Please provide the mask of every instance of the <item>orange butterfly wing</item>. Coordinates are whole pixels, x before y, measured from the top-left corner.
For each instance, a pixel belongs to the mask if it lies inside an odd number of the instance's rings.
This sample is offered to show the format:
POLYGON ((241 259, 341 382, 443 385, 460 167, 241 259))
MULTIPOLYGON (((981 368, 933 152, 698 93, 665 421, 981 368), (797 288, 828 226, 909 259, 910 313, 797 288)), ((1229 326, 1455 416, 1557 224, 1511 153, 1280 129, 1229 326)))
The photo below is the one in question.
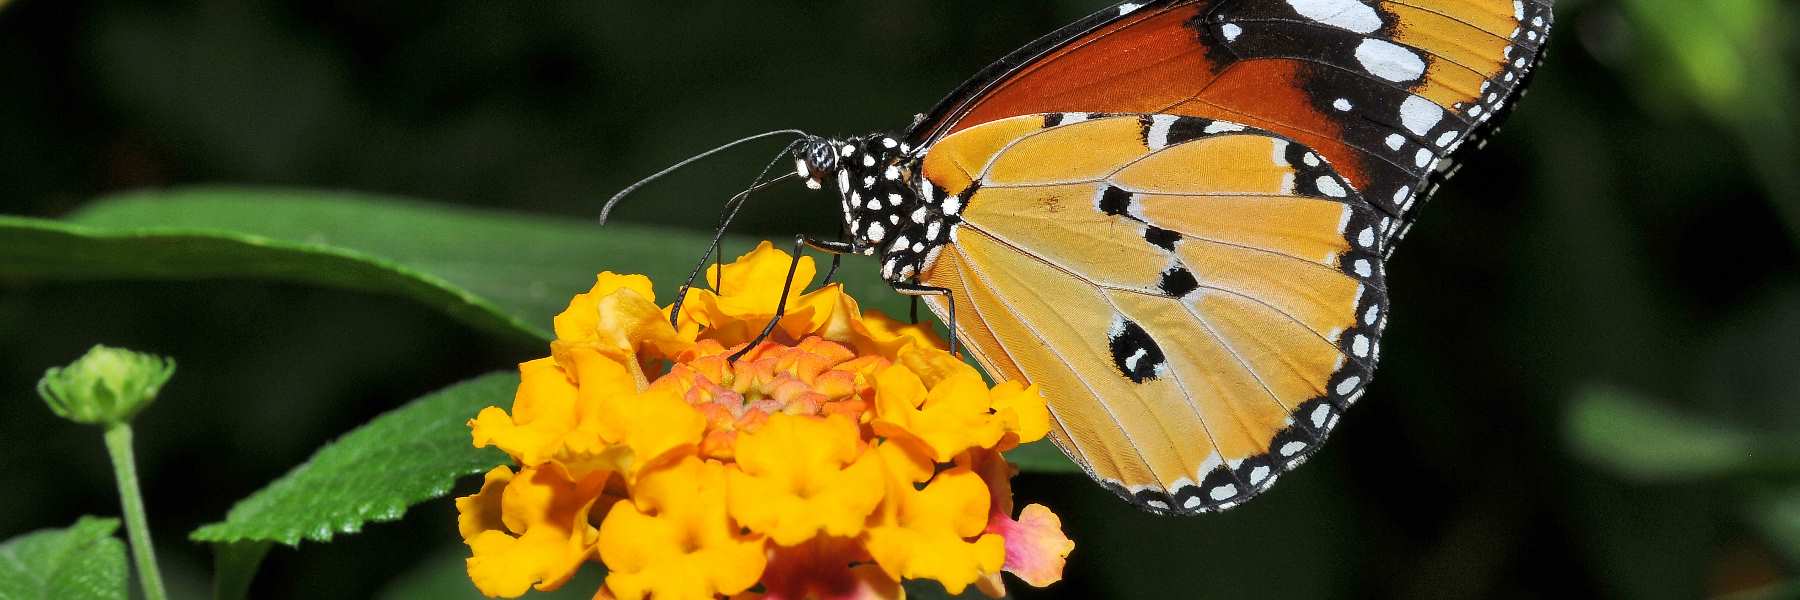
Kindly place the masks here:
MULTIPOLYGON (((938 141, 921 166, 937 197, 963 203, 951 240, 922 275, 922 282, 954 291, 956 334, 993 376, 1040 383, 1057 421, 1053 439, 1092 476, 1127 499, 1156 511, 1185 513, 1230 508, 1264 489, 1316 449, 1371 375, 1386 304, 1374 211, 1311 149, 1274 134, 1220 121, 1163 114, 1094 117, 1053 114, 1006 118, 963 130, 938 141)), ((948 321, 949 303, 933 296, 930 306, 948 321)))
POLYGON ((1551 23, 1550 0, 1181 0, 1123 4, 1085 19, 1004 58, 953 93, 914 128, 911 136, 921 145, 979 124, 1018 115, 1057 112, 1158 113, 1226 119, 1265 129, 1315 148, 1377 208, 1390 217, 1380 229, 1384 240, 1401 232, 1415 203, 1428 196, 1453 166, 1451 154, 1495 128, 1540 59, 1551 23))

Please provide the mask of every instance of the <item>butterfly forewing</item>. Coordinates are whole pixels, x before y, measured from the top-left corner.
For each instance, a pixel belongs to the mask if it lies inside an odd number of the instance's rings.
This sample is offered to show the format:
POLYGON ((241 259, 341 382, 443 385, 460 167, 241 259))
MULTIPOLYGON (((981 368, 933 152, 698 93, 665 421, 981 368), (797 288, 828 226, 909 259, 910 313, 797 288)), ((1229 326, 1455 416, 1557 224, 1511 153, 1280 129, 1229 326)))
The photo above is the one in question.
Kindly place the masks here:
MULTIPOLYGON (((951 232, 951 242, 922 275, 923 283, 952 289, 957 303, 957 335, 992 374, 1040 383, 1058 420, 1055 440, 1093 476, 1131 501, 1159 512, 1197 512, 1233 506, 1256 494, 1317 447, 1368 379, 1385 310, 1375 213, 1317 152, 1284 136, 1223 121, 1162 114, 1058 114, 1023 115, 970 127, 936 142, 923 164, 923 175, 943 196, 963 198, 962 220, 951 232)), ((947 318, 948 303, 932 298, 932 308, 947 318)))
POLYGON ((967 83, 913 129, 914 138, 924 142, 981 124, 1023 114, 1064 112, 1159 113, 1224 119, 1263 128, 1316 149, 1388 219, 1377 223, 1382 239, 1395 236, 1410 219, 1409 212, 1451 168, 1451 154, 1496 126, 1538 62, 1551 25, 1549 0, 1187 0, 1121 4, 1064 30, 1065 38, 1040 40, 967 83))

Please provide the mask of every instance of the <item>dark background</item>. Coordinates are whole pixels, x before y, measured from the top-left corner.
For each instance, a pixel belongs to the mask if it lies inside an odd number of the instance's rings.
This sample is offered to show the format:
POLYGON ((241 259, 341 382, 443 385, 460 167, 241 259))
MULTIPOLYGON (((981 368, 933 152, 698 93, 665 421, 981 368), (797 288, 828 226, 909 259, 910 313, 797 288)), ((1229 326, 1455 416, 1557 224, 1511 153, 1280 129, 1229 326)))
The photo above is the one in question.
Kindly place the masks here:
MULTIPOLYGON (((1379 380, 1323 453, 1259 500, 1226 514, 1181 520, 1139 514, 1076 476, 1024 476, 1019 497, 1053 506, 1079 545, 1054 597, 1669 597, 1788 595, 1800 546, 1800 179, 1794 106, 1799 9, 1775 0, 1561 0, 1549 58, 1513 120, 1436 198, 1389 268, 1394 310, 1379 380), (1678 464, 1696 439, 1572 417, 1597 401, 1638 408, 1692 434, 1750 438, 1734 468, 1674 474, 1618 466, 1645 452, 1678 464)), ((258 183, 382 192, 451 203, 587 218, 612 191, 675 160, 740 135, 789 126, 832 135, 898 128, 986 62, 1102 5, 1094 0, 686 3, 349 2, 0 0, 0 213, 55 217, 111 191, 199 182, 258 183)), ((405 299, 254 281, 63 283, 0 281, 0 539, 118 509, 98 436, 52 419, 30 388, 41 373, 99 341, 177 356, 182 368, 160 403, 139 420, 140 465, 165 567, 177 594, 203 594, 210 558, 184 535, 361 421, 430 390, 543 353, 499 342, 405 299)), ((337 542, 273 550, 256 584, 255 597, 362 597, 455 584, 463 553, 446 500, 337 542)), ((617 219, 706 228, 714 207, 751 177, 773 145, 714 160, 634 197, 617 219)), ((775 237, 830 230, 835 202, 791 188, 763 196, 742 221, 742 231, 775 237)))

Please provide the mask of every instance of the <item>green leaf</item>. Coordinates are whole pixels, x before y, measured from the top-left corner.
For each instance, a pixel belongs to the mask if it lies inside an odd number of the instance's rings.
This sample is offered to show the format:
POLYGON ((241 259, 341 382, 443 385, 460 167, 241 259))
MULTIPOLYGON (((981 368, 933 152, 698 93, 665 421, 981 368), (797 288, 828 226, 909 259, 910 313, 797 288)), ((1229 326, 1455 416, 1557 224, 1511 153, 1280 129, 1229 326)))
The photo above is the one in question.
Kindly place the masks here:
POLYGON ((0 600, 52 599, 63 600, 96 599, 126 599, 127 573, 125 545, 113 535, 119 524, 118 520, 110 518, 82 517, 70 528, 36 531, 0 543, 0 600))
POLYGON ((217 600, 236 600, 248 597, 249 588, 260 565, 270 546, 270 542, 262 541, 223 543, 213 544, 214 564, 213 598, 217 600))
POLYGON ((1049 440, 1047 439, 1023 445, 1005 453, 1006 458, 1024 472, 1055 474, 1060 473, 1082 473, 1081 469, 1070 460, 1049 440))
POLYGON ((1577 393, 1565 417, 1564 438, 1572 450, 1585 461, 1631 480, 1645 482, 1676 482, 1745 474, 1800 474, 1800 440, 1791 435, 1763 434, 1711 420, 1680 414, 1621 388, 1594 384, 1577 393))
POLYGON ((1800 488, 1790 488, 1781 493, 1762 494, 1749 503, 1749 519, 1756 524, 1774 548, 1793 564, 1800 564, 1800 488))
POLYGON ((357 533, 365 523, 400 519, 409 506, 446 495, 458 477, 482 472, 506 461, 505 454, 491 448, 473 449, 466 421, 487 405, 507 405, 519 382, 515 374, 491 374, 463 382, 426 396, 379 417, 324 447, 305 463, 233 507, 224 521, 203 526, 191 534, 191 540, 207 542, 271 541, 296 546, 301 540, 328 541, 338 533, 357 533))
MULTIPOLYGON (((130 278, 177 280, 256 277, 407 296, 478 327, 529 340, 550 339, 550 321, 574 294, 588 289, 599 271, 646 273, 656 281, 660 299, 668 301, 710 239, 699 232, 619 224, 602 227, 587 221, 478 210, 363 194, 263 188, 207 186, 130 193, 99 201, 61 221, 0 216, 0 276, 79 280, 130 278)), ((865 305, 899 315, 908 301, 885 287, 874 268, 853 257, 839 273, 853 294, 865 305)), ((754 241, 736 235, 726 239, 726 260, 752 248, 754 241)))
MULTIPOLYGON (((129 278, 184 280, 233 277, 274 279, 407 296, 478 327, 533 344, 551 338, 550 319, 565 307, 571 295, 590 288, 597 271, 646 272, 657 284, 659 299, 669 300, 710 238, 691 231, 616 224, 600 227, 584 221, 478 210, 362 194, 262 188, 208 186, 131 193, 99 201, 62 221, 0 216, 0 276, 74 280, 129 278)), ((909 300, 892 292, 863 258, 848 257, 838 277, 863 307, 905 315, 909 300)), ((1026 471, 1075 472, 1076 468, 1046 443, 1016 449, 1010 456, 1026 471)), ((727 259, 749 249, 755 242, 743 237, 727 237, 727 259)))

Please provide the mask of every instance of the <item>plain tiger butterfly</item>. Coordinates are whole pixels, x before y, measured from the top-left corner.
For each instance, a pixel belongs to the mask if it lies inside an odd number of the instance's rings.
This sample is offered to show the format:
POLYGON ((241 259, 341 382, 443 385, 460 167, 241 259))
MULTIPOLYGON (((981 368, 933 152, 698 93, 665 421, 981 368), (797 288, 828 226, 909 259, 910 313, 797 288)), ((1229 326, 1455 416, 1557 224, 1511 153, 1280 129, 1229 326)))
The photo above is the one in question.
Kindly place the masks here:
POLYGON ((1456 152, 1489 136, 1517 99, 1544 53, 1553 0, 1170 0, 1118 4, 1042 37, 985 68, 900 132, 839 139, 803 135, 792 146, 797 175, 811 188, 836 187, 844 229, 839 241, 801 239, 815 250, 877 257, 882 277, 901 292, 921 297, 993 378, 1039 383, 1054 414, 1053 442, 1095 480, 1131 503, 1156 513, 1192 514, 1233 508, 1258 494, 1314 453, 1371 382, 1388 313, 1384 262, 1424 201, 1453 170, 1456 152))

